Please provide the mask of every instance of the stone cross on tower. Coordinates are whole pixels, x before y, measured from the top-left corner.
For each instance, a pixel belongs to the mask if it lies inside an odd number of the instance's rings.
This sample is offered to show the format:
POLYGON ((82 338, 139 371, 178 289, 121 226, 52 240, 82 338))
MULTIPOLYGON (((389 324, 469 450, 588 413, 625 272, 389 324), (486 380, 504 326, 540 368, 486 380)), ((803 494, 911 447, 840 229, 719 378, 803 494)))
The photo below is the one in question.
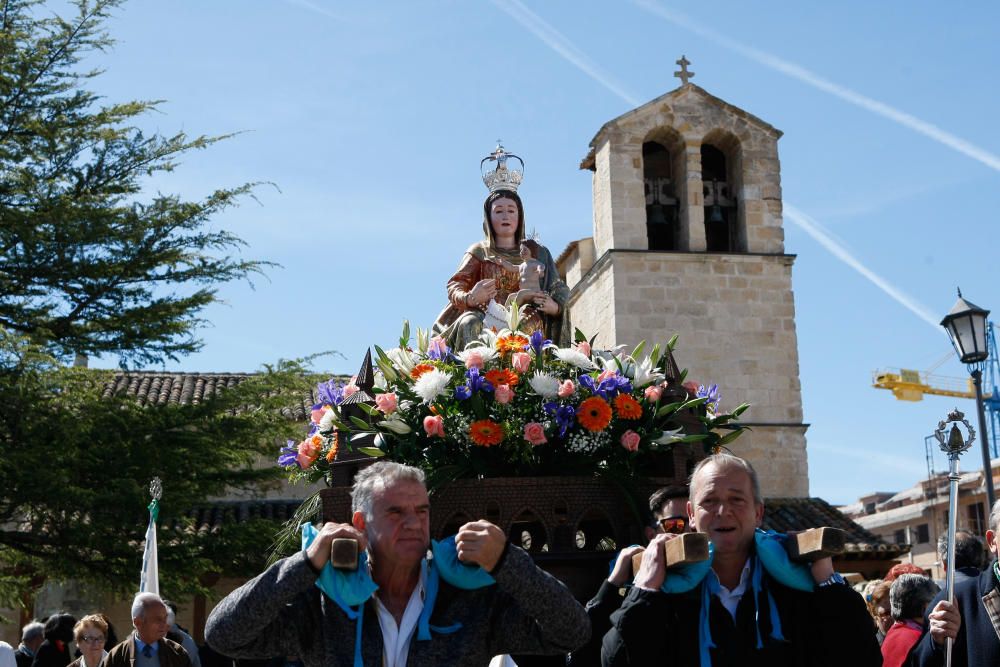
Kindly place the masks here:
POLYGON ((674 73, 674 76, 681 79, 682 85, 686 85, 689 79, 693 77, 696 73, 687 71, 687 66, 691 64, 683 54, 681 59, 675 62, 681 67, 680 71, 674 73))

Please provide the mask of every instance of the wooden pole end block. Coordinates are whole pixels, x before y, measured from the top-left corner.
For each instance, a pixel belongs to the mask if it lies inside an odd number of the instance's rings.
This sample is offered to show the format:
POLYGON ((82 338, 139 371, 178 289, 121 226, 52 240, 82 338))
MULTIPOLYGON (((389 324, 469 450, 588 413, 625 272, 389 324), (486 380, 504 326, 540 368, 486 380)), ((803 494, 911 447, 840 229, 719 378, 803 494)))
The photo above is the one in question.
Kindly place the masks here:
POLYGON ((346 570, 356 570, 358 566, 358 559, 359 555, 358 542, 350 538, 336 538, 332 540, 330 558, 331 564, 335 569, 346 570))
POLYGON ((785 545, 791 560, 810 562, 818 560, 822 558, 840 555, 844 552, 847 535, 846 530, 830 527, 820 527, 806 530, 796 534, 790 535, 785 545))

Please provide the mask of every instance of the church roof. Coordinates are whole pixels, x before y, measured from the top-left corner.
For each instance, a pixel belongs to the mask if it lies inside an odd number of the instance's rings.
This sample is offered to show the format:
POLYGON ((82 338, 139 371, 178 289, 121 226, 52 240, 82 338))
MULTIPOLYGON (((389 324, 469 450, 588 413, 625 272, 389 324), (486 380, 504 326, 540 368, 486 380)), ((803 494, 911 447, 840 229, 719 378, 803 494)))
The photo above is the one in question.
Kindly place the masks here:
POLYGON ((695 84, 689 82, 660 96, 605 123, 601 127, 591 140, 589 152, 580 163, 580 169, 594 170, 595 150, 606 130, 624 120, 639 114, 649 108, 670 100, 677 99, 685 95, 694 94, 700 97, 706 102, 717 106, 729 113, 742 119, 768 133, 774 135, 775 139, 780 138, 783 133, 775 127, 752 114, 713 95, 695 84))
POLYGON ((762 528, 782 533, 790 531, 824 526, 842 529, 847 532, 845 559, 866 559, 887 560, 896 558, 910 551, 910 545, 899 545, 888 542, 856 523, 821 498, 766 498, 765 503, 765 513, 762 528))

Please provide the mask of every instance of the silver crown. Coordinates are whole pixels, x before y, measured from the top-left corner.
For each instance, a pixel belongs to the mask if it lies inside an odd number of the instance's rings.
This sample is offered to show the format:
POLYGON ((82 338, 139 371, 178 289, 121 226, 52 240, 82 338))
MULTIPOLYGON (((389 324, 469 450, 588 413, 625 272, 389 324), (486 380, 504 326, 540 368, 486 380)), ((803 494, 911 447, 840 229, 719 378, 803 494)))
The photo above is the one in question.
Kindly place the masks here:
POLYGON ((519 156, 506 152, 499 140, 494 152, 481 160, 481 169, 483 182, 491 193, 501 189, 516 192, 523 179, 524 167, 523 161, 519 156), (507 162, 511 159, 516 160, 520 168, 509 168, 507 162), (486 163, 496 163, 494 168, 487 170, 492 164, 486 163))

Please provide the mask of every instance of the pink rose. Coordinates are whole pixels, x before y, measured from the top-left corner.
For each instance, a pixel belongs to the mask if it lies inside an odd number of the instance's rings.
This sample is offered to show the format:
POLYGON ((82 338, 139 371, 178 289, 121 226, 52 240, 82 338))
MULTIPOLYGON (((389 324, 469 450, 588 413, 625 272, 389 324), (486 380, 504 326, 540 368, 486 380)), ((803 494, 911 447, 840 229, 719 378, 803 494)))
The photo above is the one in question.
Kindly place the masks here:
POLYGON ((478 350, 471 350, 464 353, 465 365, 467 369, 476 368, 482 368, 484 365, 484 360, 482 352, 478 350))
POLYGON ((396 411, 398 404, 398 400, 396 394, 392 392, 377 394, 375 398, 375 402, 378 409, 386 415, 388 415, 396 411))
POLYGON ((586 341, 582 341, 578 343, 577 342, 576 346, 579 352, 580 352, 590 358, 591 352, 591 348, 590 344, 586 341))
POLYGON ((430 437, 444 437, 445 435, 443 418, 438 415, 429 415, 423 419, 423 426, 427 435, 430 437))
POLYGON ((327 410, 324 406, 324 408, 314 409, 311 412, 311 421, 316 424, 319 424, 324 414, 325 414, 327 410))
POLYGON ((653 385, 646 388, 644 394, 647 400, 652 403, 659 401, 662 395, 663 390, 662 386, 658 385, 653 385))
POLYGON ((497 402, 501 404, 508 404, 513 398, 514 392, 508 384, 498 384, 494 391, 494 395, 497 402))
POLYGON ((524 432, 524 439, 534 446, 546 443, 547 439, 544 432, 544 427, 539 422, 530 422, 525 425, 524 432))
POLYGON ((318 439, 314 437, 306 440, 300 443, 297 448, 298 454, 296 458, 299 465, 302 469, 306 469, 312 465, 318 457, 321 449, 318 439))
POLYGON ((566 398, 570 396, 574 393, 575 389, 575 385, 572 381, 567 379, 560 384, 558 391, 558 397, 562 398, 566 398))
POLYGON ((638 450, 640 439, 640 435, 632 430, 628 430, 621 436, 620 443, 627 451, 634 452, 638 450))
POLYGON ((360 389, 356 385, 352 384, 348 384, 350 385, 345 386, 343 392, 343 397, 346 398, 356 393, 360 389))
POLYGON ((517 352, 512 355, 512 363, 513 369, 519 373, 524 373, 529 370, 531 362, 531 356, 527 353, 521 352, 517 352))

